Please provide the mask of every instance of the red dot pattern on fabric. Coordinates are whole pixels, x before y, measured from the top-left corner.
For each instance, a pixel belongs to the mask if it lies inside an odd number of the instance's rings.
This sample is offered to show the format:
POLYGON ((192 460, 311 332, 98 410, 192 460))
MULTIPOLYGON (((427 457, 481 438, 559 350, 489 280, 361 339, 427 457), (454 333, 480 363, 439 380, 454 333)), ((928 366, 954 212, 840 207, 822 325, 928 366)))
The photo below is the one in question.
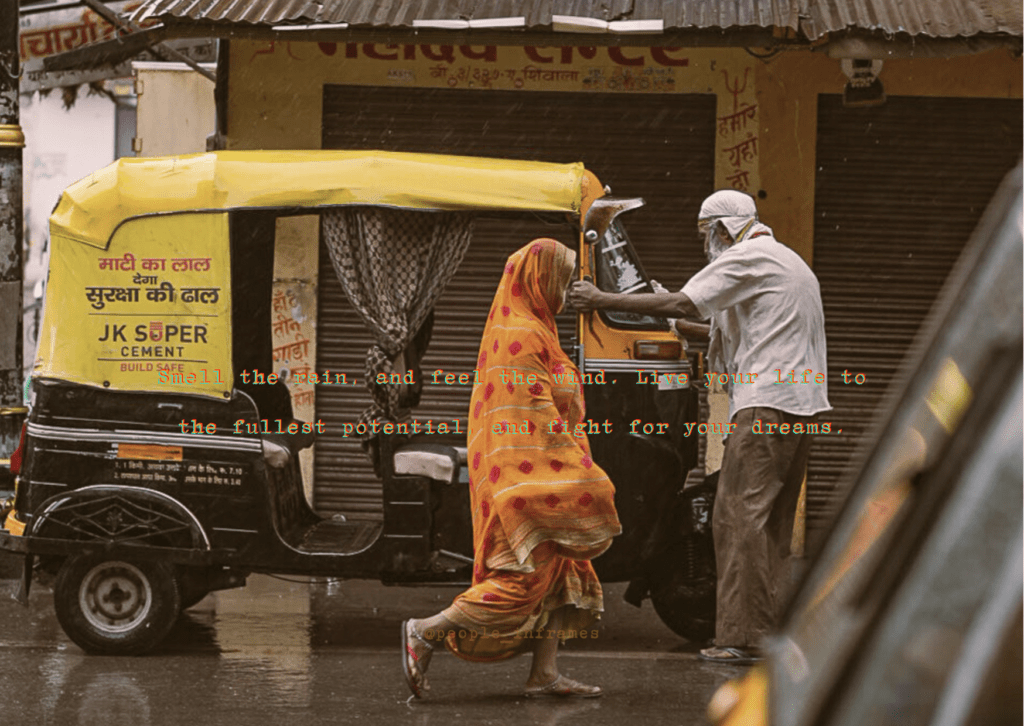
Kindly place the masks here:
POLYGON ((488 315, 489 320, 493 320, 495 314, 495 310, 493 308, 490 312, 489 317, 488 315))
POLYGON ((561 420, 556 420, 552 425, 552 431, 555 433, 560 433, 564 431, 563 425, 561 420))
POLYGON ((479 581, 483 580, 485 576, 485 572, 483 568, 477 565, 474 569, 474 580, 479 581))
POLYGON ((505 268, 505 273, 507 274, 511 274, 514 272, 515 268, 513 263, 512 262, 508 262, 505 268))
POLYGON ((543 386, 538 382, 529 387, 529 392, 534 396, 540 396, 543 392, 543 386))
POLYGON ((522 345, 519 341, 515 341, 509 345, 509 350, 512 355, 518 354, 522 349, 522 345))
POLYGON ((519 297, 522 295, 522 289, 521 285, 517 282, 512 284, 510 292, 511 292, 512 296, 519 297))
POLYGON ((485 389, 484 394, 484 400, 488 400, 491 396, 495 390, 493 383, 488 383, 485 389))
POLYGON ((551 468, 555 471, 559 471, 563 468, 564 464, 560 461, 556 459, 557 460, 551 460, 550 464, 551 468))
POLYGON ((509 381, 506 385, 507 390, 510 394, 514 392, 514 387, 511 381, 509 381))
POLYGON ((474 408, 474 418, 479 418, 483 405, 483 401, 478 401, 474 408))
POLYGON ((520 510, 524 508, 526 504, 526 500, 521 497, 517 497, 513 502, 512 505, 515 509, 520 510))
POLYGON ((529 434, 533 434, 537 428, 535 423, 531 420, 527 420, 527 429, 529 434))
POLYGON ((560 501, 559 497, 554 494, 549 494, 544 500, 548 507, 553 508, 557 506, 560 501))
POLYGON ((521 472, 525 474, 529 474, 533 469, 533 465, 527 460, 523 460, 518 467, 521 472))
POLYGON ((531 246, 531 253, 535 255, 539 255, 542 249, 542 243, 538 242, 531 246))
POLYGON ((588 469, 592 467, 592 460, 589 454, 585 454, 582 459, 581 462, 584 467, 588 469))
POLYGON ((481 461, 482 454, 479 451, 474 454, 473 461, 473 468, 474 470, 478 469, 481 461))
POLYGON ((494 352, 497 352, 499 348, 499 342, 496 338, 493 345, 493 348, 492 348, 494 352))
POLYGON ((560 374, 564 373, 565 369, 563 365, 560 363, 558 363, 554 365, 553 369, 552 369, 555 374, 560 374))
POLYGON ((510 307, 508 306, 502 306, 501 310, 504 317, 505 316, 509 316, 510 312, 510 307))
POLYGON ((550 355, 547 349, 543 348, 538 354, 538 358, 543 362, 546 363, 549 361, 550 355))
POLYGON ((483 601, 490 602, 497 602, 501 601, 501 597, 496 594, 492 593, 484 593, 482 597, 483 601))
POLYGON ((580 505, 585 507, 589 505, 593 500, 593 496, 588 492, 580 496, 578 501, 580 505))
POLYGON ((500 475, 500 467, 496 466, 493 466, 490 471, 489 477, 492 483, 497 481, 500 475))
POLYGON ((488 518, 490 511, 490 504, 486 501, 481 502, 481 511, 484 518, 488 518))
POLYGON ((478 360, 478 367, 482 367, 486 364, 487 356, 486 352, 482 352, 478 360))

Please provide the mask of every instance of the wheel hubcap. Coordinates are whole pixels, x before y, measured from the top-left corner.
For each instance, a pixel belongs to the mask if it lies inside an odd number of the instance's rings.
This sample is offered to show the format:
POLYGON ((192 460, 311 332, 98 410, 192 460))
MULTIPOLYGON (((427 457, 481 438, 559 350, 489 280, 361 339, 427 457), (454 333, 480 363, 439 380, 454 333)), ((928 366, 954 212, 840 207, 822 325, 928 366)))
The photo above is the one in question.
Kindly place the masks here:
POLYGON ((152 606, 152 590, 148 578, 135 566, 129 563, 112 561, 98 564, 84 577, 79 590, 79 602, 82 612, 91 625, 107 633, 119 633, 129 631, 145 620, 152 606))

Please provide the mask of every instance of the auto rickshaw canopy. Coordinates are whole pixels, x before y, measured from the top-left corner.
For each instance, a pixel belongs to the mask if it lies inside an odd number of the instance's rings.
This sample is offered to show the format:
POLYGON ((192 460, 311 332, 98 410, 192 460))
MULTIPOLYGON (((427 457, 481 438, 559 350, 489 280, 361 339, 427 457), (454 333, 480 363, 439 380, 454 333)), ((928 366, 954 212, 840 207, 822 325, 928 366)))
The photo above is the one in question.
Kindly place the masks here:
POLYGON ((72 185, 64 193, 50 218, 51 250, 47 290, 34 375, 115 390, 175 392, 230 399, 233 377, 233 305, 240 292, 232 287, 231 214, 249 210, 279 210, 290 213, 344 206, 374 206, 429 211, 580 213, 585 194, 599 191, 599 183, 580 163, 562 164, 496 159, 372 151, 227 151, 172 157, 122 159, 72 185))
POLYGON ((149 215, 251 208, 314 208, 341 205, 371 205, 423 210, 530 211, 580 213, 583 163, 559 164, 515 160, 374 151, 309 150, 305 151, 223 151, 182 156, 121 159, 72 185, 64 192, 50 219, 50 234, 105 249, 118 226, 130 219, 149 215))

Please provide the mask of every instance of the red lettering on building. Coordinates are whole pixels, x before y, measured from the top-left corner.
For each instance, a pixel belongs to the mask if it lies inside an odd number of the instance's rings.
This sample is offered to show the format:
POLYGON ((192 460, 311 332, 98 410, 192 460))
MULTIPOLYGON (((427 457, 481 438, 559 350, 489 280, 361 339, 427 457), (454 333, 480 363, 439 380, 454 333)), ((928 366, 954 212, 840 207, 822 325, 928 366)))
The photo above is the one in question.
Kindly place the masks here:
MULTIPOLYGON (((525 46, 524 49, 528 58, 535 62, 542 63, 551 63, 555 60, 553 56, 549 57, 540 54, 538 46, 525 46)), ((565 58, 563 54, 563 63, 565 58)))
POLYGON ((428 59, 436 61, 443 61, 452 64, 455 60, 453 46, 449 45, 443 45, 437 46, 438 51, 434 50, 435 46, 425 44, 420 46, 421 51, 428 59))
POLYGON ((461 45, 459 48, 462 55, 468 59, 475 60, 480 60, 493 63, 497 61, 497 51, 496 46, 484 46, 482 51, 473 50, 474 46, 466 45, 461 45))
POLYGON ((387 44, 383 46, 387 49, 396 51, 392 53, 382 53, 377 50, 375 43, 365 43, 363 46, 363 52, 366 57, 378 60, 398 60, 398 55, 397 51, 398 45, 394 44, 387 44))
POLYGON ((688 58, 673 58, 668 55, 669 52, 674 52, 682 49, 678 47, 652 47, 651 50, 652 57, 655 62, 663 66, 676 67, 684 67, 688 66, 689 62, 688 58))
POLYGON ((631 66, 643 66, 645 62, 643 55, 633 58, 626 57, 623 53, 623 48, 615 46, 608 47, 609 58, 618 65, 631 66))

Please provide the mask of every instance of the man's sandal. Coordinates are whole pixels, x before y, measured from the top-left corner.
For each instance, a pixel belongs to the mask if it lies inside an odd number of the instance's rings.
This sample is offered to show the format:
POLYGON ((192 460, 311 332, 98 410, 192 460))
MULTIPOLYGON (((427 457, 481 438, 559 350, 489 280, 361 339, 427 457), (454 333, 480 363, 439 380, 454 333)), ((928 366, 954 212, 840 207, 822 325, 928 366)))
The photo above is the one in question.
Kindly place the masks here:
POLYGON ((555 697, 560 698, 595 698, 603 695, 602 689, 597 686, 586 685, 560 674, 555 680, 544 686, 526 687, 524 694, 527 698, 555 697))
POLYGON ((701 650, 699 656, 703 661, 742 666, 755 664, 763 661, 764 659, 761 655, 738 648, 734 647, 709 647, 701 650))
POLYGON ((426 677, 425 672, 430 660, 433 650, 433 645, 412 628, 411 620, 402 622, 403 672, 409 689, 416 698, 422 698, 424 693, 430 689, 426 677), (411 644, 413 638, 427 648, 426 655, 421 659, 411 644))

